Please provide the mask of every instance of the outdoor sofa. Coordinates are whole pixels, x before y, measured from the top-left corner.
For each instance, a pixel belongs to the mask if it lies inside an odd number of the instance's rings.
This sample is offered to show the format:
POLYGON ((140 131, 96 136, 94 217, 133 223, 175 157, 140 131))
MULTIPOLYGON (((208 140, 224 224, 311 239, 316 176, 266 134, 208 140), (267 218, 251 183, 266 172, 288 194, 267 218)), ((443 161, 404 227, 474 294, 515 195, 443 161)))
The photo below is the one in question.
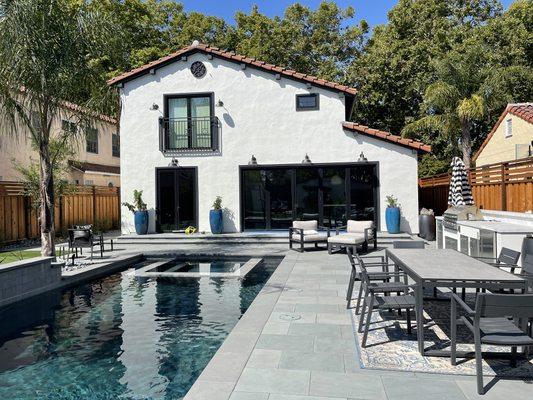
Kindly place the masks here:
POLYGON ((368 249, 369 243, 373 243, 375 250, 377 247, 377 233, 375 225, 373 221, 362 221, 348 220, 346 226, 341 226, 336 229, 336 234, 328 238, 328 250, 329 254, 343 247, 351 247, 355 251, 357 246, 362 246, 363 251, 367 253, 368 249), (341 229, 346 229, 346 233, 339 233, 341 229))
POLYGON ((308 221, 293 221, 292 225, 289 229, 289 248, 297 251, 304 252, 306 244, 314 244, 315 248, 318 247, 318 243, 326 243, 330 235, 330 229, 325 227, 319 226, 317 220, 312 220, 308 221), (319 233, 321 232, 326 232, 326 235, 319 233), (295 243, 298 247, 293 248, 295 243))

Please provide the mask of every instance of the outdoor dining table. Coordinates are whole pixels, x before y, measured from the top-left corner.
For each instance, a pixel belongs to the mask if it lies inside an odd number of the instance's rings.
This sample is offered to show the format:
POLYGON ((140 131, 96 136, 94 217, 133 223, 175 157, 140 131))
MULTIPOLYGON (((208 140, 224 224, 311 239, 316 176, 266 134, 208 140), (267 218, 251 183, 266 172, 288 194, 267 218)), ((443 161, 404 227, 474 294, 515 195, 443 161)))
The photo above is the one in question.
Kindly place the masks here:
POLYGON ((517 276, 451 249, 386 249, 386 257, 408 275, 415 283, 416 314, 418 349, 422 355, 447 356, 449 352, 442 350, 435 350, 425 351, 424 339, 423 298, 424 288, 435 288, 439 287, 456 288, 484 288, 493 290, 504 289, 516 289, 527 292, 527 281, 517 276))

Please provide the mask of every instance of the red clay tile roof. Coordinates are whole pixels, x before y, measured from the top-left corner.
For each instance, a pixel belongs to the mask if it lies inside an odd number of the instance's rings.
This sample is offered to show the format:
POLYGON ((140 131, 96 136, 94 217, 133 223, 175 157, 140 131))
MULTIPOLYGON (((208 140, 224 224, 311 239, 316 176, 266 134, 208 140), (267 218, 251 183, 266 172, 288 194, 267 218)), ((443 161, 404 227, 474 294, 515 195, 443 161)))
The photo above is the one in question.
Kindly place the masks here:
POLYGON ((367 135, 373 137, 391 142, 401 146, 408 147, 414 149, 418 151, 427 152, 431 152, 431 146, 411 139, 402 138, 401 136, 395 135, 388 132, 382 131, 375 129, 359 124, 351 122, 343 122, 342 124, 343 128, 352 131, 367 135))
POLYGON ((507 105, 506 109, 502 113, 498 120, 486 138, 472 158, 472 161, 475 161, 488 143, 508 113, 512 114, 519 117, 529 123, 533 125, 533 103, 512 103, 507 105))
POLYGON ((108 85, 112 85, 132 79, 140 75, 148 73, 151 69, 166 65, 185 55, 196 52, 201 52, 239 63, 243 63, 274 74, 278 73, 283 76, 293 79, 306 82, 332 90, 344 92, 351 95, 356 95, 357 89, 353 88, 333 82, 328 81, 309 75, 304 74, 291 70, 241 55, 204 44, 197 44, 193 44, 166 56, 142 66, 129 71, 108 80, 108 85))
POLYGON ((92 163, 75 161, 70 159, 68 162, 69 166, 70 166, 83 172, 96 172, 105 173, 120 174, 120 166, 114 166, 92 163))

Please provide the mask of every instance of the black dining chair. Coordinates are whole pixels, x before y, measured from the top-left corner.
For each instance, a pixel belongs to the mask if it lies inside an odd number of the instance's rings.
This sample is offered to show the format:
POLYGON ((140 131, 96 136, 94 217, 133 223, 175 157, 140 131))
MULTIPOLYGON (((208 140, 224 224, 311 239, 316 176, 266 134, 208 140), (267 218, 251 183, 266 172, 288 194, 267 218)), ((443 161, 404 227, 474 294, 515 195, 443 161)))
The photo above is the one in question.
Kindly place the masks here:
POLYGON ((533 294, 498 294, 478 293, 474 311, 456 294, 452 294, 451 301, 451 364, 456 366, 457 325, 465 325, 474 335, 477 383, 477 390, 480 395, 485 393, 483 381, 482 358, 482 344, 511 347, 511 366, 516 366, 516 355, 518 346, 528 346, 533 345, 533 338, 528 329, 528 321, 533 315, 533 294), (457 306, 461 307, 465 315, 458 317, 457 306))
POLYGON ((103 233, 94 233, 92 230, 92 225, 87 225, 79 226, 74 226, 68 230, 68 242, 70 250, 74 250, 73 257, 73 263, 75 257, 79 256, 77 252, 79 248, 82 255, 83 248, 90 248, 90 259, 93 259, 94 246, 98 246, 100 251, 100 257, 103 257, 104 246, 103 233))
POLYGON ((491 257, 473 257, 479 260, 500 268, 509 269, 511 273, 514 273, 514 270, 518 267, 517 264, 521 254, 522 253, 505 247, 503 247, 499 254, 497 258, 491 257))

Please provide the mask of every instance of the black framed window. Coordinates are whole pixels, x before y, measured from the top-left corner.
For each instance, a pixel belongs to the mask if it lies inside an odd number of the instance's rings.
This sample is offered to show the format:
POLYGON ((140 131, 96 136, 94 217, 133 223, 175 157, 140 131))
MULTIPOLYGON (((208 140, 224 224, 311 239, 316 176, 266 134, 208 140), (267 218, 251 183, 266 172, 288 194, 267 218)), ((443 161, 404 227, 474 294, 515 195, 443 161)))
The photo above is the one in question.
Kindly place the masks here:
POLYGON ((92 153, 98 154, 98 131, 96 128, 88 127, 85 129, 86 143, 86 151, 92 153))
POLYGON ((311 94, 302 94, 296 95, 296 111, 315 110, 319 109, 319 93, 313 93, 311 94))
POLYGON ((61 127, 62 131, 68 133, 72 134, 76 134, 78 129, 76 123, 66 120, 62 120, 61 123, 61 127))
POLYGON ((169 150, 210 149, 217 149, 217 122, 214 111, 214 93, 194 93, 196 94, 174 95, 165 95, 165 103, 164 116, 160 121, 161 136, 160 141, 162 151, 169 150))
POLYGON ((120 157, 120 136, 117 134, 119 133, 116 133, 112 134, 112 156, 115 157, 120 157))

